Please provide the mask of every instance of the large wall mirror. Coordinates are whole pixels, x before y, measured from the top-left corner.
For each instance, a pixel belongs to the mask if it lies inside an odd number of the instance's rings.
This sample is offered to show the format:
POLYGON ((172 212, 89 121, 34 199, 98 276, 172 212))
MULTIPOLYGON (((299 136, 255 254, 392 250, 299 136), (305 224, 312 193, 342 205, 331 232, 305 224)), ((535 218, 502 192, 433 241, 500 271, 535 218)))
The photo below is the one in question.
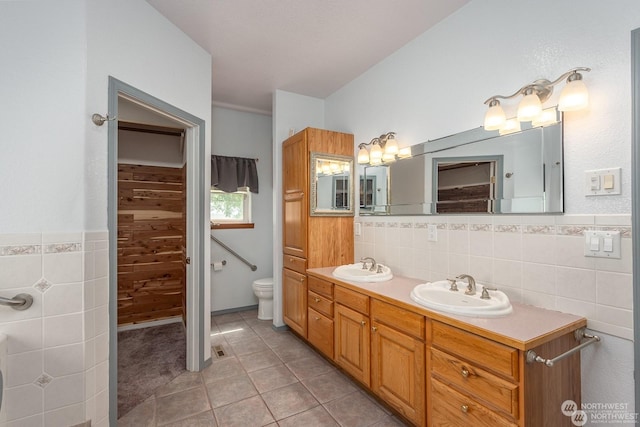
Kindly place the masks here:
POLYGON ((563 127, 560 113, 557 123, 543 127, 529 127, 517 132, 501 136, 497 131, 485 131, 482 127, 412 146, 411 157, 380 165, 359 165, 360 202, 359 215, 420 215, 443 214, 504 214, 563 213, 563 127))
POLYGON ((354 161, 352 157, 322 153, 312 152, 311 157, 310 180, 311 184, 310 207, 310 215, 315 216, 354 216, 354 192, 353 167, 354 161))

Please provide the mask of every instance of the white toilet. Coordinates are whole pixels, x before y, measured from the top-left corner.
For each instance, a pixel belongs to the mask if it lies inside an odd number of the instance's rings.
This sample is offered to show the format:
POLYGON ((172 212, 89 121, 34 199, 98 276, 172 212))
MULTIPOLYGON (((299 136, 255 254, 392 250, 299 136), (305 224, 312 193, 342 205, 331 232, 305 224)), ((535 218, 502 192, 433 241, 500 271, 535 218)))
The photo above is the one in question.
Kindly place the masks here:
POLYGON ((258 312, 258 320, 269 320, 273 319, 273 277, 269 278, 264 278, 255 280, 252 285, 255 296, 259 299, 258 312))

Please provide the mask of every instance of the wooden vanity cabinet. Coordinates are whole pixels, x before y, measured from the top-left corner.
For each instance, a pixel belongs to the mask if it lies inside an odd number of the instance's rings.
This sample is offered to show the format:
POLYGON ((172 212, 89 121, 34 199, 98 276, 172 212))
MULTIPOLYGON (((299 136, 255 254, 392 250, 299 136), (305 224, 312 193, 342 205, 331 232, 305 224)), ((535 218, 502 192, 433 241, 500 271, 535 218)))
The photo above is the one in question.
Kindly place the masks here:
POLYGON ((371 390, 416 426, 426 426, 425 405, 425 317, 373 298, 371 298, 371 390))
MULTIPOLYGON (((303 338, 307 338, 307 327, 308 309, 307 304, 308 292, 306 280, 306 268, 333 266, 353 263, 354 244, 353 227, 353 216, 310 216, 310 164, 312 152, 350 156, 354 155, 353 135, 314 128, 306 128, 284 141, 282 149, 283 173, 283 314, 284 322, 303 338), (304 280, 294 273, 305 276, 304 280)), ((324 322, 329 318, 321 318, 324 322)), ((317 317, 315 312, 313 319, 317 317)))
POLYGON ((330 359, 334 359, 334 313, 333 290, 333 283, 310 276, 309 275, 308 280, 307 310, 308 312, 308 340, 313 346, 330 359))
POLYGON ((335 316, 334 361, 354 378, 366 386, 370 387, 370 350, 369 297, 336 285, 334 289, 335 307, 335 316))
MULTIPOLYGON (((469 426, 504 427, 527 426, 535 427, 558 426, 572 426, 571 418, 564 415, 560 409, 562 402, 569 399, 580 403, 580 365, 579 352, 549 368, 540 363, 526 364, 526 352, 434 320, 428 320, 427 375, 427 411, 429 415, 429 426, 469 426)), ((538 346, 534 351, 544 354, 559 354, 577 345, 571 332, 538 346)))

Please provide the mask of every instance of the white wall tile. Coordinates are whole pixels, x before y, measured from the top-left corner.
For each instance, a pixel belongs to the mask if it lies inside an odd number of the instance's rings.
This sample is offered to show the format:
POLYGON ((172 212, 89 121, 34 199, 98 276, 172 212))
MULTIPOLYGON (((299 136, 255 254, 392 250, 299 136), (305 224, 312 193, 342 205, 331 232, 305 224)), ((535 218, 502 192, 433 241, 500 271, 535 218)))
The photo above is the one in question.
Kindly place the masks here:
POLYGON ((24 293, 31 295, 33 300, 31 306, 26 310, 15 310, 8 308, 4 308, 0 312, 0 325, 5 322, 16 322, 39 318, 42 316, 42 294, 37 290, 31 287, 27 287, 23 288, 18 288, 3 290, 2 293, 3 296, 11 298, 19 294, 24 293))
POLYGON ((108 255, 108 250, 96 250, 94 254, 94 274, 95 278, 108 277, 109 260, 108 255))
POLYGON ((94 340, 95 344, 95 358, 96 364, 104 361, 108 360, 109 352, 109 337, 107 333, 99 335, 97 335, 94 340))
POLYGON ((43 372, 43 353, 40 349, 36 351, 26 352, 9 355, 7 359, 7 370, 5 380, 5 387, 14 387, 33 383, 43 372))
POLYGON ((0 289, 8 289, 31 286, 37 282, 42 276, 42 256, 38 254, 36 255, 8 256, 0 256, 0 289))
POLYGON ((78 404, 74 405, 68 406, 62 408, 46 412, 44 415, 46 427, 66 427, 80 424, 87 420, 85 419, 84 406, 83 404, 78 404))
POLYGON ((556 237, 555 235, 543 235, 524 233, 522 239, 522 259, 529 262, 544 264, 555 264, 557 257, 557 248, 555 243, 556 237))
POLYGON ((595 258, 595 268, 598 270, 625 273, 631 274, 633 269, 633 258, 632 243, 631 239, 625 238, 621 238, 621 259, 595 258))
POLYGON ((31 416, 8 422, 6 427, 42 427, 44 424, 44 420, 43 413, 39 413, 39 414, 31 416))
POLYGON ((8 337, 8 353, 13 354, 42 349, 42 319, 40 318, 17 322, 0 324, 0 332, 6 334, 8 337))
POLYGON ((84 361, 83 343, 75 344, 45 349, 44 352, 44 369, 46 373, 53 377, 58 377, 84 372, 84 361))
POLYGON ((494 247, 493 238, 493 232, 481 231, 469 231, 469 254, 484 257, 494 257, 493 245, 494 247))
POLYGON ((8 388, 5 392, 4 403, 7 409, 7 420, 9 421, 24 417, 28 417, 39 414, 43 411, 44 394, 42 388, 32 384, 22 386, 8 388))
POLYGON ((557 297, 556 302, 556 306, 558 310, 564 312, 569 313, 588 318, 596 318, 596 304, 594 303, 561 297, 557 297))
POLYGON ((84 259, 83 252, 67 252, 63 253, 49 253, 43 254, 43 276, 49 281, 56 284, 66 283, 81 282, 83 279, 82 263, 84 259))
POLYGON ((42 233, 23 233, 17 234, 9 233, 7 234, 0 234, 0 246, 9 246, 32 245, 40 245, 42 242, 42 233))
POLYGON ((500 259, 494 259, 493 264, 493 275, 495 283, 498 287, 503 286, 507 286, 522 289, 522 263, 517 261, 500 259))
POLYGON ((44 292, 43 297, 44 302, 43 307, 43 316, 50 316, 73 313, 82 311, 83 301, 82 283, 72 283, 70 284, 55 284, 44 292))
POLYGON ((522 265, 522 286, 524 290, 547 294, 556 295, 556 267, 552 265, 524 262, 522 265))
POLYGON ((595 258, 587 257, 584 256, 584 236, 564 236, 560 235, 556 237, 556 252, 557 256, 556 263, 559 266, 573 267, 578 268, 591 269, 595 269, 595 258))
POLYGON ((82 331, 83 329, 82 324, 83 316, 80 312, 75 314, 48 317, 44 318, 44 346, 45 348, 78 343, 83 341, 83 337, 82 331))
POLYGON ((67 376, 55 378, 45 387, 44 394, 44 407, 45 411, 48 411, 83 402, 84 392, 83 374, 76 374, 67 376))
POLYGON ((604 305, 597 305, 595 319, 604 322, 614 325, 627 328, 633 328, 633 311, 604 305))
POLYGON ((513 260, 522 261, 522 235, 518 232, 495 232, 493 238, 494 242, 493 249, 494 257, 500 259, 513 260))
POLYGON ((565 267, 558 267, 556 272, 557 286, 557 294, 562 297, 596 303, 596 270, 565 267))
POLYGON ((494 285, 495 281, 493 273, 493 258, 488 257, 476 256, 469 256, 469 267, 468 271, 471 272, 476 281, 490 285, 494 285))
POLYGON ((631 310, 633 309, 633 283, 631 274, 617 273, 598 271, 596 274, 597 298, 597 303, 610 306, 631 310))
POLYGON ((552 295, 545 293, 527 290, 523 290, 522 295, 522 303, 552 310, 556 310, 557 308, 556 299, 555 295, 552 295))

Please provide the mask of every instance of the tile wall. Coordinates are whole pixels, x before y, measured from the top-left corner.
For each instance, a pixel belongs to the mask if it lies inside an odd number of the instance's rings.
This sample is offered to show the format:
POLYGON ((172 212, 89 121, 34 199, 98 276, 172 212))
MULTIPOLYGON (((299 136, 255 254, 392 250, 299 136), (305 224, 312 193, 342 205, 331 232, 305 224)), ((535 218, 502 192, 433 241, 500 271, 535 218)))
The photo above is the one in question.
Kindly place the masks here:
POLYGON ((108 232, 21 234, 0 234, 0 296, 11 297, 19 293, 30 293, 34 299, 33 306, 23 312, 0 306, 0 332, 8 336, 8 360, 5 381, 5 407, 8 426, 67 426, 81 423, 90 419, 97 426, 108 426, 108 232))
POLYGON ((550 216, 462 216, 386 217, 364 216, 355 218, 361 225, 362 234, 355 237, 355 260, 371 255, 377 261, 390 266, 396 274, 432 281, 444 279, 463 273, 471 274, 477 281, 497 286, 514 301, 584 316, 588 319, 588 328, 630 340, 633 339, 631 215, 574 215, 550 216), (584 230, 620 230, 622 259, 609 259, 584 257, 584 230), (427 224, 434 224, 437 228, 437 241, 427 241, 427 224))

